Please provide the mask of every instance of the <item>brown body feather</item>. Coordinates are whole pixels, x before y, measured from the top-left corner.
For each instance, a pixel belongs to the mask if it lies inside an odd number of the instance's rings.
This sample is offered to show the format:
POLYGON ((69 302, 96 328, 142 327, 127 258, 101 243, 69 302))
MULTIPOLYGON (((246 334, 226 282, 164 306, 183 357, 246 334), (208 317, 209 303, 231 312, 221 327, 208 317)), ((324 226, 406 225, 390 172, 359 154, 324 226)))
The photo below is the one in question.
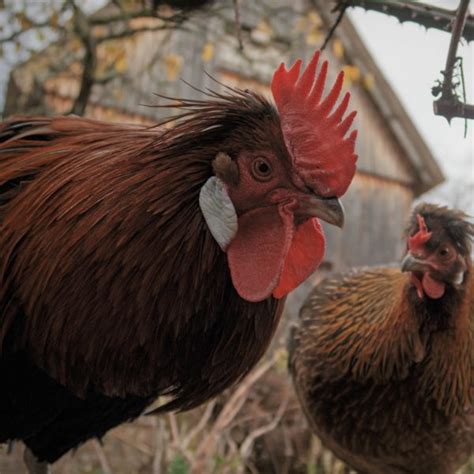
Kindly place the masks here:
MULTIPOLYGON (((80 118, 28 119, 7 122, 0 131, 0 345, 4 358, 13 353, 27 354, 27 359, 65 386, 76 397, 87 400, 90 393, 99 393, 108 397, 142 397, 148 401, 161 394, 172 395, 168 409, 187 409, 202 403, 243 377, 264 354, 278 323, 283 302, 270 298, 258 303, 249 303, 238 296, 232 284, 225 255, 209 233, 198 205, 200 187, 212 173, 211 163, 226 139, 226 150, 237 149, 239 137, 231 134, 238 116, 226 120, 218 114, 233 115, 230 106, 228 111, 209 109, 208 119, 189 121, 165 133, 141 127, 107 124, 80 118), (221 124, 220 129, 212 126, 213 121, 221 124)), ((272 112, 271 106, 256 99, 254 114, 247 110, 247 126, 240 127, 240 138, 250 143, 250 128, 254 129, 252 146, 260 146, 253 118, 263 127, 272 112)), ((58 456, 41 453, 41 457, 53 460, 58 456)), ((12 437, 0 430, 0 440, 12 437)))
POLYGON ((12 119, 0 126, 0 380, 0 441, 22 438, 38 460, 53 461, 80 443, 140 414, 158 395, 170 395, 170 401, 160 410, 189 409, 202 403, 244 377, 264 354, 278 323, 285 296, 317 268, 323 256, 325 239, 318 217, 338 226, 343 223, 343 211, 337 198, 345 192, 355 174, 355 131, 345 138, 356 112, 345 116, 350 94, 335 108, 342 85, 342 72, 327 97, 322 98, 328 62, 317 73, 318 51, 299 78, 300 60, 287 72, 282 64, 273 77, 272 88, 279 110, 260 94, 224 87, 223 92, 204 91, 205 100, 174 100, 163 107, 180 108, 181 115, 163 121, 160 128, 108 124, 76 117, 12 119), (296 112, 293 101, 307 104, 296 112), (32 386, 36 397, 28 395, 32 386))
POLYGON ((472 404, 472 393, 474 389, 474 281, 467 282, 465 291, 459 294, 452 291, 441 301, 431 301, 427 307, 416 303, 408 294, 409 276, 395 269, 370 269, 327 280, 314 290, 301 311, 301 328, 296 331, 290 344, 290 368, 298 396, 315 433, 341 458, 360 472, 383 474, 452 474, 474 451, 474 412, 472 404))

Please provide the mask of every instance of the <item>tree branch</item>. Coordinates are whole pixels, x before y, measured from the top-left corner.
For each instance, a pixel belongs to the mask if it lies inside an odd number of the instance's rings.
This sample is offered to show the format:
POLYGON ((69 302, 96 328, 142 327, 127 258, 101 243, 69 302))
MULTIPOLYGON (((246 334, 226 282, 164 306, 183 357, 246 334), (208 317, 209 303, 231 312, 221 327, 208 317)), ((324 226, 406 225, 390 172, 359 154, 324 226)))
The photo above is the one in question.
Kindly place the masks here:
POLYGON ((321 51, 323 51, 327 45, 334 33, 336 29, 342 20, 348 7, 346 4, 339 9, 339 13, 337 18, 334 23, 329 30, 327 34, 323 44, 321 47, 321 51))
POLYGON ((216 400, 215 399, 208 402, 205 410, 201 418, 197 424, 186 436, 183 441, 183 446, 185 450, 190 443, 206 426, 211 417, 216 404, 216 400))
POLYGON ((109 25, 113 23, 117 23, 133 19, 145 17, 151 17, 156 18, 152 10, 145 9, 141 9, 136 11, 127 11, 121 10, 121 13, 117 14, 106 15, 100 14, 94 15, 94 18, 91 19, 91 24, 95 26, 104 25, 109 25))
POLYGON ((83 70, 80 84, 80 90, 78 95, 71 110, 71 114, 83 115, 85 111, 94 83, 94 78, 97 62, 97 43, 90 30, 90 26, 88 19, 82 11, 75 5, 74 1, 71 1, 74 12, 74 29, 83 44, 85 51, 83 61, 83 70))
POLYGON ((149 18, 158 19, 169 23, 180 24, 189 17, 181 12, 168 16, 164 16, 151 9, 141 9, 134 11, 126 11, 122 10, 120 14, 102 15, 95 15, 91 20, 91 25, 96 26, 105 25, 109 25, 114 23, 118 23, 134 19, 143 18, 149 18))
POLYGON ((101 470, 106 474, 112 474, 112 470, 109 463, 106 455, 100 443, 97 439, 93 439, 92 442, 93 446, 95 450, 101 466, 101 470))
MULTIPOLYGON (((0 44, 9 42, 14 40, 18 38, 24 33, 28 31, 51 27, 49 20, 38 23, 33 23, 26 29, 19 30, 12 32, 9 36, 0 38, 0 44)), ((56 30, 66 30, 61 26, 57 26, 53 28, 56 30)))
POLYGON ((434 113, 445 117, 449 122, 454 117, 470 118, 474 119, 474 106, 466 104, 460 101, 456 93, 456 87, 453 83, 453 74, 455 66, 458 46, 465 24, 470 0, 461 0, 457 12, 456 18, 452 28, 452 34, 447 57, 445 69, 443 73, 444 78, 441 87, 441 97, 433 103, 434 113))
POLYGON ((155 451, 153 456, 152 469, 152 474, 158 474, 162 473, 162 467, 163 459, 165 456, 165 446, 167 445, 165 425, 164 420, 160 418, 150 418, 155 426, 155 451))
POLYGON ((97 76, 94 77, 94 84, 104 85, 113 80, 119 77, 121 77, 124 75, 114 70, 109 70, 101 75, 97 76))
POLYGON ((242 459, 246 460, 250 456, 253 445, 256 439, 271 431, 275 429, 282 418, 288 405, 289 398, 287 395, 281 403, 273 419, 269 423, 258 428, 252 431, 247 435, 240 448, 240 454, 242 459))
MULTIPOLYGON (((450 10, 423 3, 411 1, 382 0, 337 0, 333 11, 339 11, 348 7, 358 7, 368 11, 375 11, 396 17, 401 22, 414 22, 427 28, 433 28, 448 32, 451 30, 451 26, 456 17, 456 10, 450 10)), ((466 25, 463 34, 463 38, 468 41, 474 41, 474 15, 468 15, 466 19, 466 25)))
POLYGON ((112 33, 96 38, 97 43, 133 36, 135 34, 145 32, 165 30, 174 30, 181 29, 179 30, 191 31, 181 25, 171 24, 162 24, 160 25, 152 26, 148 26, 133 28, 126 28, 121 31, 114 33, 112 33))
POLYGON ((240 410, 247 399, 250 389, 276 362, 272 359, 263 363, 251 372, 245 377, 225 404, 212 426, 207 435, 200 443, 195 452, 195 464, 193 467, 193 473, 205 472, 206 461, 215 448, 219 433, 223 431, 231 422, 240 410))
POLYGON ((240 0, 233 0, 234 5, 235 17, 236 30, 237 34, 237 38, 239 46, 239 50, 241 51, 243 50, 242 33, 241 21, 240 8, 240 0))

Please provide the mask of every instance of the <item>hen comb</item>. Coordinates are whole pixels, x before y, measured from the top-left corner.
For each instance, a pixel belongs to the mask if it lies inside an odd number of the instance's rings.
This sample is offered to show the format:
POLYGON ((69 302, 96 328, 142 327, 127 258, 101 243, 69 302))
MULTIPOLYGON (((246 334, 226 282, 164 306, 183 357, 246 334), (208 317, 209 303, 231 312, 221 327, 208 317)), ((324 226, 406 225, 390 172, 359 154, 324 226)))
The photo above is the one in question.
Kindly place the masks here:
POLYGON ((409 237, 408 242, 408 247, 410 251, 416 253, 422 250, 424 245, 432 236, 432 232, 428 231, 425 221, 422 215, 417 214, 417 218, 418 226, 419 230, 411 237, 409 237))
POLYGON ((340 72, 330 92, 322 99, 328 68, 328 62, 324 60, 318 74, 317 69, 321 51, 316 51, 306 68, 300 75, 302 61, 298 59, 288 71, 282 63, 273 75, 271 89, 280 117, 282 131, 286 146, 299 175, 311 189, 326 197, 338 197, 345 193, 354 175, 357 156, 354 152, 357 131, 352 131, 349 137, 345 138, 356 114, 355 110, 343 118, 349 103, 350 93, 346 93, 337 108, 333 111, 341 92, 343 81, 343 71, 340 72))

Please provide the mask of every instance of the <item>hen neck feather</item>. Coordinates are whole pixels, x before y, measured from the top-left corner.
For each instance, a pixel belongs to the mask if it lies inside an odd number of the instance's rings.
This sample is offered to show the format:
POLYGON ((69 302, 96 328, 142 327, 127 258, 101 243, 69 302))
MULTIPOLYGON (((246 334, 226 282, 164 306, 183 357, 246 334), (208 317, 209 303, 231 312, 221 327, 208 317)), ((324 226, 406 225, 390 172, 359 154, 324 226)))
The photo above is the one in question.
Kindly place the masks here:
POLYGON ((449 287, 441 300, 434 300, 426 298, 421 300, 414 296, 413 288, 408 289, 412 317, 416 319, 420 327, 419 332, 426 348, 426 356, 420 365, 421 372, 421 384, 423 391, 434 399, 438 409, 448 414, 460 414, 472 409, 472 393, 474 386, 474 313, 472 267, 465 274, 465 280, 463 286, 457 289, 449 287))

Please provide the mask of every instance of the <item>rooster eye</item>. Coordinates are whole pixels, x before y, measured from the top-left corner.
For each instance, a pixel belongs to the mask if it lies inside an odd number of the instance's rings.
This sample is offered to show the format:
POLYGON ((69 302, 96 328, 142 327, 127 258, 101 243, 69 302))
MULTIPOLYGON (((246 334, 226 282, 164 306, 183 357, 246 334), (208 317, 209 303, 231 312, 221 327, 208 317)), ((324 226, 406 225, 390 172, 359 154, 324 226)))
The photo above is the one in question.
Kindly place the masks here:
POLYGON ((262 158, 258 158, 253 161, 252 166, 252 173, 256 179, 261 180, 268 180, 272 174, 272 170, 271 166, 268 161, 262 158))

